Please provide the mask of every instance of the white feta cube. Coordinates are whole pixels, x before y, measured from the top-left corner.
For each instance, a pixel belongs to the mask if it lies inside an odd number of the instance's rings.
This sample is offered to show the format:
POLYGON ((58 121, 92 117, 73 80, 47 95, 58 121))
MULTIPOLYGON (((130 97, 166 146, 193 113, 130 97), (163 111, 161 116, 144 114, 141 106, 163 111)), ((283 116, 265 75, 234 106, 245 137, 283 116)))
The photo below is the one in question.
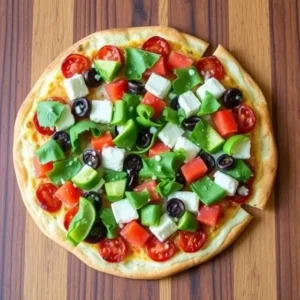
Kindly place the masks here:
POLYGON ((145 89, 152 94, 161 99, 164 99, 168 94, 172 86, 171 81, 161 76, 156 74, 157 73, 152 73, 147 82, 145 86, 145 89))
POLYGON ((188 91, 183 94, 179 96, 178 102, 180 106, 184 111, 185 112, 186 118, 188 118, 197 114, 200 108, 201 104, 199 100, 192 91, 188 91))
POLYGON ((65 79, 64 82, 65 88, 69 99, 72 100, 77 99, 75 98, 86 97, 84 96, 88 95, 89 91, 85 83, 83 76, 80 74, 76 74, 70 78, 65 79))
POLYGON ((102 150, 102 166, 105 168, 110 169, 116 171, 121 171, 123 170, 123 166, 125 155, 125 150, 123 149, 112 147, 104 147, 102 150))
POLYGON ((249 189, 245 186, 240 186, 237 190, 237 194, 241 196, 248 196, 249 194, 249 189))
POLYGON ((221 187, 226 191, 228 196, 234 196, 238 187, 239 183, 239 182, 230 176, 219 171, 217 171, 214 175, 214 182, 221 187))
POLYGON ((71 114, 71 109, 69 105, 65 105, 64 109, 61 114, 60 118, 56 121, 56 131, 66 130, 67 129, 71 127, 75 123, 75 119, 72 113, 71 114))
POLYGON ((98 123, 103 123, 107 124, 111 122, 112 118, 113 110, 113 105, 111 101, 107 100, 93 100, 92 103, 91 107, 90 120, 95 122, 98 123))
POLYGON ((160 224, 157 226, 150 226, 149 228, 152 233, 156 236, 159 241, 163 242, 174 233, 177 231, 177 227, 175 222, 166 214, 163 214, 160 219, 160 224))
POLYGON ((185 206, 185 210, 186 210, 192 213, 197 214, 199 205, 199 198, 194 192, 186 191, 179 191, 181 192, 176 192, 168 196, 168 200, 175 198, 179 199, 183 202, 185 206))
POLYGON ((125 199, 118 201, 111 204, 112 211, 117 223, 120 224, 124 224, 128 223, 133 220, 135 220, 139 218, 137 211, 130 203, 128 199, 125 199))
POLYGON ((234 153, 232 153, 232 156, 239 159, 250 159, 251 155, 251 142, 249 138, 247 138, 242 141, 237 143, 234 147, 234 153))
POLYGON ((167 146, 170 148, 173 148, 176 143, 177 139, 184 134, 184 130, 178 126, 170 122, 168 122, 158 134, 158 138, 167 146))
POLYGON ((225 89, 223 85, 216 79, 214 77, 210 77, 212 78, 207 79, 204 84, 197 89, 196 92, 197 95, 201 102, 202 101, 203 101, 205 97, 206 92, 208 92, 212 94, 217 100, 221 98, 225 91, 225 89))
POLYGON ((179 151, 180 149, 184 150, 187 156, 184 162, 188 162, 197 156, 197 155, 201 149, 201 148, 196 145, 187 138, 182 136, 177 139, 177 140, 173 150, 175 151, 179 151))

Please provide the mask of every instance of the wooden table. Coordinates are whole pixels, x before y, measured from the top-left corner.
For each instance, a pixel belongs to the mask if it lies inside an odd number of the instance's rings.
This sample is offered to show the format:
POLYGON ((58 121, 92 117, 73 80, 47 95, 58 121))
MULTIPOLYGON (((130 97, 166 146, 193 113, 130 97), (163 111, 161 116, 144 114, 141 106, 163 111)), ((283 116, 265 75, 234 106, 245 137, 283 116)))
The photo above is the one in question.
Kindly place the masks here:
POLYGON ((196 1, 170 0, 11 0, 0 0, 0 71, 1 112, 0 125, 0 198, 0 289, 0 298, 16 300, 65 299, 159 299, 163 300, 178 299, 227 299, 246 300, 300 299, 300 161, 299 157, 300 147, 300 57, 299 53, 300 43, 300 5, 298 0, 202 0, 196 1), (108 28, 153 25, 168 25, 202 38, 211 43, 210 53, 220 43, 229 48, 260 85, 268 100, 278 146, 280 165, 273 196, 264 212, 252 210, 256 218, 237 242, 226 251, 208 263, 167 279, 156 281, 133 281, 110 276, 95 271, 87 267, 76 258, 42 235, 25 210, 16 182, 12 162, 12 140, 15 115, 23 100, 46 66, 62 51, 74 42, 92 32, 108 28))

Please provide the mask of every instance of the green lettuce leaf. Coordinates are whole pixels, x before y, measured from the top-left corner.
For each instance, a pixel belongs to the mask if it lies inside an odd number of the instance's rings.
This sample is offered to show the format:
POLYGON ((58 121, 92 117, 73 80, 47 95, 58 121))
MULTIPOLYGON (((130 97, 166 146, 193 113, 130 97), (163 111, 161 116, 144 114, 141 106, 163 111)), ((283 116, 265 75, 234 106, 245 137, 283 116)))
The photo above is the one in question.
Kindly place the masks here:
POLYGON ((199 111, 197 115, 200 116, 211 114, 217 111, 221 106, 211 93, 207 92, 206 92, 204 100, 203 100, 199 111))
POLYGON ((64 109, 65 105, 55 101, 42 101, 37 104, 37 116, 39 124, 44 127, 54 127, 57 120, 58 120, 62 113, 64 109))
POLYGON ((136 108, 140 103, 141 101, 141 96, 132 94, 124 93, 123 97, 123 101, 127 102, 128 112, 127 111, 128 119, 132 119, 136 118, 137 115, 136 108))
POLYGON ((163 180, 156 186, 155 191, 159 193, 162 197, 166 198, 169 195, 179 190, 184 186, 182 185, 177 182, 173 180, 163 180))
POLYGON ((145 127, 161 127, 163 124, 163 120, 159 120, 156 122, 154 122, 150 119, 152 118, 154 114, 154 110, 150 105, 140 104, 139 104, 136 109, 138 116, 137 118, 136 116, 136 121, 141 125, 145 127))
POLYGON ((41 164, 45 164, 49 162, 53 162, 59 160, 64 159, 65 157, 64 151, 62 149, 53 139, 51 139, 48 141, 39 148, 35 153, 37 156, 41 164))
POLYGON ((117 231, 118 227, 111 208, 103 208, 100 214, 100 218, 101 218, 107 230, 107 238, 111 239, 116 237, 117 235, 117 231))

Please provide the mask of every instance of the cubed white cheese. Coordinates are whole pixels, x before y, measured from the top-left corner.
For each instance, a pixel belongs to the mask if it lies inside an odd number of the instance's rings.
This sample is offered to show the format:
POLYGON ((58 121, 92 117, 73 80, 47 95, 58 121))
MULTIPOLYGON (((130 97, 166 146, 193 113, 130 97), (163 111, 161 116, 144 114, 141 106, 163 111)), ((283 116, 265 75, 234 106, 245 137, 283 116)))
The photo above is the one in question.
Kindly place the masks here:
POLYGON ((178 102, 180 106, 184 111, 186 116, 186 118, 188 118, 197 114, 200 108, 201 104, 199 100, 194 94, 192 91, 188 91, 183 94, 179 96, 178 102))
POLYGON ((71 114, 71 109, 69 105, 65 105, 64 109, 60 117, 56 122, 56 131, 58 131, 65 130, 69 128, 75 123, 75 119, 72 113, 71 114))
POLYGON ((112 147, 104 147, 102 150, 102 166, 105 168, 110 169, 116 171, 121 171, 123 170, 123 166, 125 155, 125 150, 123 149, 112 147))
POLYGON ((173 150, 176 151, 180 150, 180 149, 184 150, 187 156, 185 160, 185 162, 188 162, 197 156, 197 155, 201 149, 201 148, 196 145, 187 138, 182 136, 178 138, 173 150))
POLYGON ((183 202, 185 206, 185 210, 195 214, 198 212, 199 202, 199 198, 194 192, 186 191, 182 191, 180 192, 176 192, 168 196, 168 200, 175 198, 179 199, 183 202))
POLYGON ((248 196, 249 193, 249 189, 248 188, 244 186, 240 186, 237 190, 237 194, 243 196, 248 196))
POLYGON ((225 92, 225 88, 224 87, 218 80, 213 77, 212 77, 208 79, 207 79, 204 84, 197 89, 196 92, 197 95, 200 100, 203 101, 205 97, 206 92, 210 92, 216 99, 220 99, 224 92, 225 92))
POLYGON ((167 146, 170 148, 173 148, 176 143, 177 139, 184 134, 184 130, 178 126, 174 124, 169 122, 163 128, 158 134, 158 138, 167 146))
POLYGON ((161 99, 164 99, 168 94, 172 86, 171 81, 161 76, 156 74, 157 73, 152 73, 147 82, 145 86, 145 89, 152 94, 161 99))
POLYGON ((113 110, 113 105, 111 101, 107 100, 93 100, 92 103, 91 111, 90 116, 90 120, 93 121, 97 123, 103 123, 107 124, 111 122, 112 118, 113 110))
POLYGON ((236 192, 239 182, 230 176, 219 171, 217 171, 214 175, 214 182, 221 187, 226 191, 228 196, 234 196, 236 192))
POLYGON ((164 241, 174 233, 177 231, 177 227, 175 222, 166 214, 163 214, 160 219, 160 224, 157 226, 150 226, 149 228, 152 233, 156 236, 158 240, 162 242, 164 241))
POLYGON ((115 218, 117 223, 120 224, 124 224, 128 223, 133 220, 138 219, 139 216, 138 215, 137 211, 130 203, 127 199, 123 199, 123 200, 118 201, 111 204, 111 207, 115 218))
POLYGON ((77 98, 83 97, 87 95, 88 95, 89 91, 85 83, 83 76, 80 74, 76 74, 70 78, 65 79, 64 82, 65 88, 68 96, 70 100, 73 100, 77 98))
POLYGON ((241 142, 238 142, 234 147, 234 152, 232 155, 233 157, 241 159, 249 159, 251 155, 250 153, 251 151, 251 143, 250 139, 245 139, 241 142))

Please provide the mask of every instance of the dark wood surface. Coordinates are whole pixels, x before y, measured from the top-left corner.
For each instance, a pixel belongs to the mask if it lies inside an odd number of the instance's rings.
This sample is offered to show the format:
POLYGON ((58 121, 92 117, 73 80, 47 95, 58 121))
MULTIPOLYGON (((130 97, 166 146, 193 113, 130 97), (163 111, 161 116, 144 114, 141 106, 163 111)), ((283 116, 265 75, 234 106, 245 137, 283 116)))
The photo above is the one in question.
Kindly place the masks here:
POLYGON ((300 172, 300 84, 300 3, 296 0, 197 0, 193 1, 177 0, 63 0, 0 0, 0 195, 0 299, 18 300, 63 299, 158 299, 162 300, 179 299, 234 299, 295 300, 300 299, 300 172), (14 122, 17 111, 30 89, 47 65, 62 51, 74 42, 92 32, 106 28, 157 25, 168 25, 211 42, 210 53, 219 42, 230 49, 261 87, 268 101, 279 152, 279 169, 273 196, 264 212, 252 210, 256 218, 237 242, 219 256, 207 263, 167 279, 155 281, 138 281, 122 279, 97 272, 87 267, 73 256, 43 236, 26 212, 16 182, 12 162, 12 143, 14 122))

